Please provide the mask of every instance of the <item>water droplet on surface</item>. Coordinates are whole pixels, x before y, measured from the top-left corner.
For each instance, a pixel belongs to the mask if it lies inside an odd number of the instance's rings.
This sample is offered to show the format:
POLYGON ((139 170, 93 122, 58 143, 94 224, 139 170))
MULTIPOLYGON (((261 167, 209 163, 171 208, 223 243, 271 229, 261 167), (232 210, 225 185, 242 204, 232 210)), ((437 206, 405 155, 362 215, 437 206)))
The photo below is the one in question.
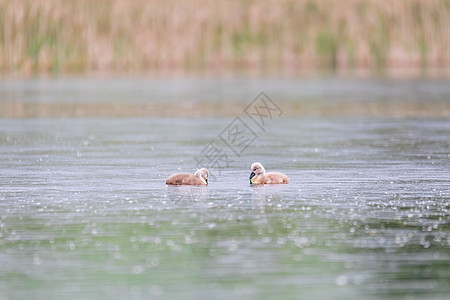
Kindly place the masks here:
POLYGON ((41 261, 39 256, 36 252, 34 255, 33 253, 33 264, 36 265, 41 265, 41 261))
POLYGON ((133 266, 133 273, 136 274, 140 274, 144 272, 145 270, 146 269, 142 266, 140 265, 137 265, 133 266))
POLYGON ((76 246, 74 242, 69 242, 69 249, 71 250, 75 250, 76 248, 76 246))
POLYGON ((344 286, 347 285, 348 281, 348 278, 344 275, 339 275, 336 279, 335 281, 336 285, 340 286, 344 286))

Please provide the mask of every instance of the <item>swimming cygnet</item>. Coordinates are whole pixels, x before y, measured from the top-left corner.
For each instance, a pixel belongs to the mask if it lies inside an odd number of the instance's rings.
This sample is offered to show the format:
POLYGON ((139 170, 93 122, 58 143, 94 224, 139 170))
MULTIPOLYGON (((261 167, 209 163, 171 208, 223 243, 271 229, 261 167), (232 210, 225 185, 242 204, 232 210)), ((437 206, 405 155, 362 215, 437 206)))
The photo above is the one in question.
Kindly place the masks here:
POLYGON ((256 162, 251 165, 251 173, 249 178, 250 180, 250 184, 285 184, 289 183, 289 178, 285 174, 278 172, 273 172, 265 173, 265 170, 261 163, 257 162, 256 162))
POLYGON ((170 176, 166 179, 166 184, 173 185, 207 185, 208 183, 209 172, 206 168, 202 168, 198 170, 193 175, 191 174, 182 173, 174 174, 170 176))

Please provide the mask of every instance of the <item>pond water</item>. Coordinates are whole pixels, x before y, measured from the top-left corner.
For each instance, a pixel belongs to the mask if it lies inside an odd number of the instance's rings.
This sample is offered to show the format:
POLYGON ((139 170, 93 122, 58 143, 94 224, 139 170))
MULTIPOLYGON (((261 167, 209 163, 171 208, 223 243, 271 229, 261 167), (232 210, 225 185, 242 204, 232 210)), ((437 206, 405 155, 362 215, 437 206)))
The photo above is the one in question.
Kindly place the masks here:
MULTIPOLYGON (((125 298, 198 299, 393 299, 398 298, 447 299, 450 294, 450 123, 448 117, 336 116, 285 116, 269 118, 263 129, 243 113, 237 116, 256 134, 246 148, 238 150, 226 144, 224 129, 235 121, 235 117, 172 117, 0 118, 0 299, 121 299, 125 298), (208 144, 228 159, 220 165, 208 165, 212 176, 207 187, 165 186, 165 177, 177 172, 194 172, 199 164, 208 164, 208 144), (290 177, 290 185, 251 186, 248 180, 251 162, 262 161, 267 171, 282 171, 290 177)), ((403 99, 407 102, 449 103, 450 89, 440 81, 402 83, 404 88, 392 88, 376 80, 354 81, 342 88, 338 81, 316 80, 308 92, 302 90, 308 83, 289 85, 277 91, 275 81, 265 85, 270 92, 287 103, 295 100, 295 94, 310 93, 326 102, 338 97, 355 101, 383 101, 390 97, 403 99), (412 85, 423 93, 411 92, 412 85), (369 90, 380 91, 364 97, 369 90)), ((36 81, 22 81, 2 85, 2 100, 69 102, 62 91, 55 94, 55 86, 44 80, 41 89, 35 90, 36 81)), ((180 97, 169 82, 146 86, 143 81, 117 80, 120 92, 139 102, 140 94, 160 89, 154 101, 180 97)), ((244 86, 239 79, 229 97, 242 99, 243 108, 264 88, 253 81, 244 86)), ((202 95, 215 102, 213 90, 222 85, 207 79, 186 101, 194 101, 202 95)), ((109 94, 104 84, 89 81, 88 101, 105 101, 109 94)), ((78 81, 65 80, 61 89, 73 97, 69 90, 78 91, 84 86, 78 81)))

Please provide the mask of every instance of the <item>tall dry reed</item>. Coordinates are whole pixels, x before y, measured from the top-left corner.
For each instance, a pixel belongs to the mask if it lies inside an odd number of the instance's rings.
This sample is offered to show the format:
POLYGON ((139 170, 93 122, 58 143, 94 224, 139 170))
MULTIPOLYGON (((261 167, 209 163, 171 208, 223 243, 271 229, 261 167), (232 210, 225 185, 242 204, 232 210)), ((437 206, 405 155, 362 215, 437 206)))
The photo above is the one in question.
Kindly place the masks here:
POLYGON ((216 1, 194 0, 187 1, 179 0, 150 1, 138 0, 0 0, 0 72, 30 73, 35 72, 73 72, 93 70, 107 71, 116 70, 206 69, 219 70, 251 68, 260 69, 296 69, 322 67, 335 69, 358 68, 405 68, 448 67, 450 63, 450 0, 394 0, 390 1, 370 0, 238 0, 216 1))

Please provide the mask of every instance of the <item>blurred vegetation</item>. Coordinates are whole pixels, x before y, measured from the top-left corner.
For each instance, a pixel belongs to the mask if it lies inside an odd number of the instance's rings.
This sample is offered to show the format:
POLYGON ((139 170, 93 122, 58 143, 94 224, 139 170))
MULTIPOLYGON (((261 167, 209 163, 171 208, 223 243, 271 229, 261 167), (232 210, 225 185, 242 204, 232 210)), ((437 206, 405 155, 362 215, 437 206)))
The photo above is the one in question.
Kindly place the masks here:
MULTIPOLYGON (((242 112, 242 102, 230 101, 215 103, 209 101, 189 102, 182 102, 178 101, 170 102, 129 103, 105 102, 92 103, 86 102, 30 102, 17 100, 0 101, 0 118, 28 118, 77 117, 230 117, 234 117, 242 112)), ((284 101, 280 103, 284 110, 287 117, 396 117, 443 117, 448 118, 450 114, 450 102, 445 100, 431 104, 425 101, 395 101, 385 102, 363 101, 339 101, 323 102, 312 99, 305 101, 284 101)))
POLYGON ((63 72, 144 70, 175 69, 179 70, 204 69, 220 70, 253 68, 258 69, 282 69, 325 68, 334 69, 367 68, 379 69, 392 68, 441 68, 450 66, 450 0, 400 0, 390 1, 368 0, 343 0, 337 1, 315 0, 267 0, 193 1, 97 0, 0 0, 0 73, 16 72, 26 74, 38 72, 51 73, 63 72))

